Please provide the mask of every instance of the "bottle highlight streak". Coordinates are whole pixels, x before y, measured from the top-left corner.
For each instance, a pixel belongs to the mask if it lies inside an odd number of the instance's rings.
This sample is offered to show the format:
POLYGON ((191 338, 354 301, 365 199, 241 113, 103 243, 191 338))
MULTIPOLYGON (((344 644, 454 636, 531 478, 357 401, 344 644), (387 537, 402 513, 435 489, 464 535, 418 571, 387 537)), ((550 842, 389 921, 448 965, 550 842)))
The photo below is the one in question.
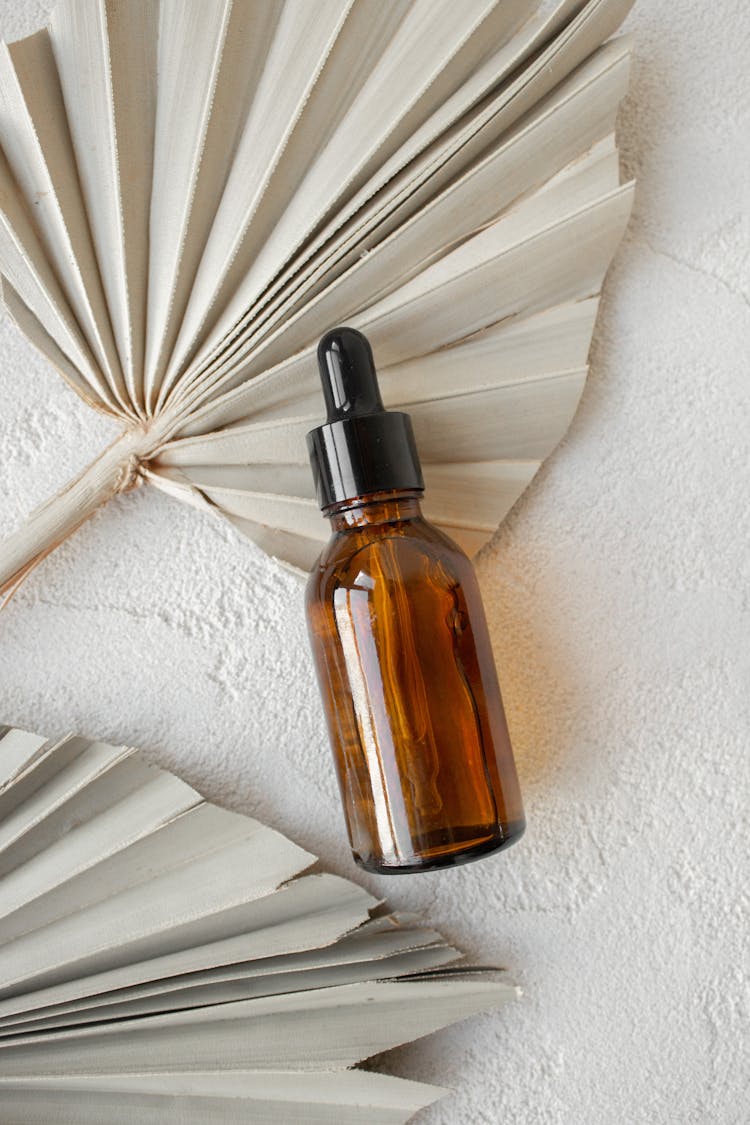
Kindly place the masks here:
POLYGON ((521 836, 526 824, 484 612, 472 564, 461 549, 421 515, 422 477, 409 415, 384 410, 368 340, 351 328, 337 328, 322 338, 318 353, 328 421, 307 436, 320 505, 332 524, 332 536, 312 572, 306 589, 309 630, 335 758, 352 852, 359 865, 380 873, 414 872, 461 863, 510 845, 521 836))

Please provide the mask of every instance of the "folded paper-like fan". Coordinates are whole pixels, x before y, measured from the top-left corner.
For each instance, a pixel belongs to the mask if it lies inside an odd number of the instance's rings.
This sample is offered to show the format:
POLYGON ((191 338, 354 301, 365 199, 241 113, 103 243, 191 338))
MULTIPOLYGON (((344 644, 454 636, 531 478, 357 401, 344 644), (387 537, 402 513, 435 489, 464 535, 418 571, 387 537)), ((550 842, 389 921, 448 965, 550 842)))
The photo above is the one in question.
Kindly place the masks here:
POLYGON ((360 1060, 512 999, 517 990, 485 971, 447 968, 461 956, 438 935, 408 916, 388 915, 364 889, 331 874, 304 874, 316 858, 259 822, 211 805, 178 778, 146 763, 137 752, 71 736, 57 744, 19 730, 0 728, 0 1121, 81 1125, 89 1123, 324 1122, 402 1122, 444 1093, 441 1089, 353 1068, 360 1060))
POLYGON ((617 106, 627 86, 629 43, 612 39, 632 0, 562 0, 551 14, 538 15, 536 0, 273 0, 61 0, 48 29, 2 49, 0 65, 0 265, 5 303, 19 326, 89 404, 123 422, 124 434, 84 473, 0 547, 0 589, 7 589, 113 494, 146 481, 183 499, 217 508, 270 553, 302 569, 310 566, 328 532, 313 499, 303 433, 321 419, 313 345, 323 331, 346 320, 372 340, 386 403, 411 411, 425 470, 427 514, 473 553, 484 543, 569 425, 581 393, 600 286, 631 209, 632 186, 621 186, 613 130, 617 106))

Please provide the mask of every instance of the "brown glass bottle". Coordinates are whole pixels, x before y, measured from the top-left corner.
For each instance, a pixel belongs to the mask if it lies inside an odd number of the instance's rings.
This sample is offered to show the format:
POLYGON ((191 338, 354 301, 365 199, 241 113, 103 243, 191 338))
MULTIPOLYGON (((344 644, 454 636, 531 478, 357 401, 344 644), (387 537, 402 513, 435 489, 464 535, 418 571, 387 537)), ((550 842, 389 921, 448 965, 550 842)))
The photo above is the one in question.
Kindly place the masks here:
POLYGON ((484 612, 473 566, 463 550, 420 514, 421 476, 407 416, 383 411, 367 341, 352 329, 336 329, 321 341, 321 370, 338 388, 333 406, 327 393, 329 423, 312 434, 311 453, 324 513, 330 517, 333 534, 311 574, 307 588, 307 610, 311 640, 332 743, 352 851, 359 865, 380 873, 414 872, 461 863, 510 845, 521 836, 526 824, 484 612), (353 487, 346 473, 367 483, 404 484, 339 498, 353 487), (403 444, 405 434, 411 448, 374 465, 372 449, 403 444), (349 392, 365 378, 369 366, 377 400, 349 392), (348 403, 344 427, 332 435, 329 428, 342 420, 342 402, 348 403))

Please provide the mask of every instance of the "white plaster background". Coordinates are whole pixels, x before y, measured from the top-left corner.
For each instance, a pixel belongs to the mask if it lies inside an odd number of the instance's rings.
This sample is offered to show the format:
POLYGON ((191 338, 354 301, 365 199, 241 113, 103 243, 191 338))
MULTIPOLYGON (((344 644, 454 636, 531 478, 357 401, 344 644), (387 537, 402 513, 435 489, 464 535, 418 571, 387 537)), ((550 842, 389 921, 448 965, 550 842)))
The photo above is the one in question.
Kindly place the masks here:
MULTIPOLYGON (((750 15, 744 0, 641 1, 627 26, 638 34, 632 92, 621 114, 620 139, 626 171, 639 179, 634 220, 608 281, 583 403, 567 438, 481 557, 479 568, 527 804, 529 827, 522 844, 504 855, 451 872, 392 880, 363 876, 348 859, 320 707, 307 651, 301 587, 225 524, 146 489, 112 503, 33 575, 0 618, 0 717, 57 735, 69 729, 139 744, 216 799, 265 818, 400 908, 422 910, 476 959, 509 966, 525 997, 500 1015, 477 1019, 391 1055, 392 1070, 456 1087, 455 1095, 422 1115, 424 1123, 594 1124, 741 1123, 748 1120, 746 948, 748 683, 750 678, 748 520, 750 433, 750 15)), ((5 319, 0 328, 1 527, 9 530, 101 450, 114 430, 78 401, 5 319)), ((40 26, 49 4, 1 0, 0 33, 11 38, 40 26)))

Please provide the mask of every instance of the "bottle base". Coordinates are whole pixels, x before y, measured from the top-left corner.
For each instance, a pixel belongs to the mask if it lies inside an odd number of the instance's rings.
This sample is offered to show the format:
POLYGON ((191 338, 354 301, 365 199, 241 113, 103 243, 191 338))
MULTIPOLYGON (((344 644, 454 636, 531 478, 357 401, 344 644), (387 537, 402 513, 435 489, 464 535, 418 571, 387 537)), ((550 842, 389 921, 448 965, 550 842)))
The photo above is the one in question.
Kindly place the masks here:
POLYGON ((423 846, 419 853, 398 862, 390 862, 371 856, 364 857, 353 852, 353 859, 360 867, 375 874, 386 875, 411 874, 453 867, 469 863, 510 847, 522 837, 525 829, 525 819, 520 819, 490 834, 484 833, 475 828, 450 833, 450 841, 443 840, 431 843, 429 839, 421 841, 423 846))

